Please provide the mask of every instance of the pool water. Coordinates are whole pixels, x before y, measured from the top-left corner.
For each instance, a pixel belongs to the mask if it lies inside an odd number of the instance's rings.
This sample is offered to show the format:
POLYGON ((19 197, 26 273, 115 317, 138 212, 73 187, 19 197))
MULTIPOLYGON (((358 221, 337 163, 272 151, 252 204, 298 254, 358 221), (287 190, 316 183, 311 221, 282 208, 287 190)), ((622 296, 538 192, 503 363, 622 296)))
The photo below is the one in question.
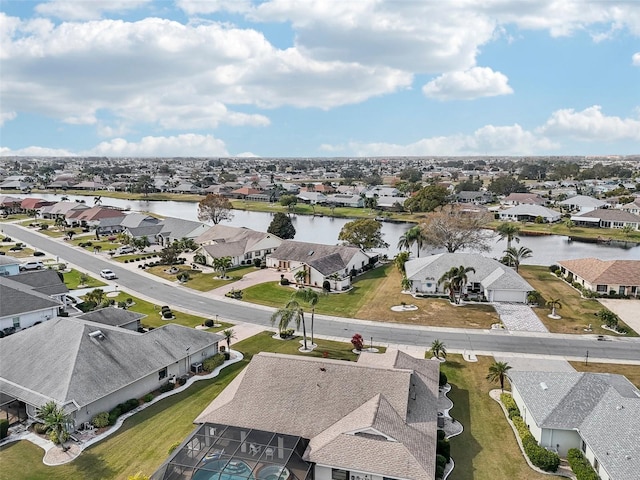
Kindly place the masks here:
POLYGON ((286 480, 290 477, 290 473, 286 467, 277 465, 269 465, 271 466, 266 466, 260 469, 257 475, 257 480, 286 480))
POLYGON ((232 460, 228 462, 225 460, 213 460, 205 463, 205 466, 196 471, 192 477, 192 480, 255 480, 255 477, 251 473, 252 469, 244 462, 239 460, 232 460))

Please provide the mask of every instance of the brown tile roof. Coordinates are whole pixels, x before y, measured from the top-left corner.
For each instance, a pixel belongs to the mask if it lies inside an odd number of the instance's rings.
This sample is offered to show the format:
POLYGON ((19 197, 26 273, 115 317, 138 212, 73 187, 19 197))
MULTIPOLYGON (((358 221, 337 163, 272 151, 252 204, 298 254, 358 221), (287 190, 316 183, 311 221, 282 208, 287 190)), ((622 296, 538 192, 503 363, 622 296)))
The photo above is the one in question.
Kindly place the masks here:
POLYGON ((592 284, 637 286, 640 285, 640 260, 610 260, 606 261, 595 258, 583 258, 585 259, 568 260, 564 260, 557 263, 592 284))

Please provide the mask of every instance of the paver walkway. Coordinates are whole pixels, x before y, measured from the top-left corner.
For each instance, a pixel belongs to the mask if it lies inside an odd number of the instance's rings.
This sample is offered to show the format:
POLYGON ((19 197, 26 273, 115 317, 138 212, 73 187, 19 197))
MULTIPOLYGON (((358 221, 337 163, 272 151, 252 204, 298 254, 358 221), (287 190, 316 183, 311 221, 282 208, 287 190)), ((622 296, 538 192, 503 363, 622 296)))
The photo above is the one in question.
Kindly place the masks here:
POLYGON ((514 331, 548 332, 548 330, 529 306, 523 304, 509 303, 497 303, 496 301, 493 305, 501 320, 507 330, 514 331))

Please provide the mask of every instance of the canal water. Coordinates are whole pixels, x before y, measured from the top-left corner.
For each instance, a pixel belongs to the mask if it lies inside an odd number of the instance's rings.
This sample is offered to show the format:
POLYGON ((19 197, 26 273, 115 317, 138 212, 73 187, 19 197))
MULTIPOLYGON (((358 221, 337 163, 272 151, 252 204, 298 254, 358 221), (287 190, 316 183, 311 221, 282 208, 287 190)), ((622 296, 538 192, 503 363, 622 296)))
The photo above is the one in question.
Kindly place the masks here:
MULTIPOLYGON (((590 257, 594 257, 606 260, 620 259, 625 260, 640 260, 640 246, 625 248, 618 246, 577 242, 571 242, 565 236, 522 236, 519 244, 513 243, 515 247, 526 246, 532 250, 533 256, 523 261, 524 264, 543 265, 550 265, 560 260, 590 257)), ((295 240, 327 244, 337 244, 339 231, 350 219, 301 215, 294 215, 291 220, 296 229, 295 240)), ((192 202, 127 200, 102 197, 102 204, 132 210, 152 213, 166 217, 174 217, 197 221, 197 203, 192 202)), ((233 219, 222 223, 234 226, 243 226, 259 231, 266 231, 272 219, 272 213, 234 210, 233 219)), ((378 249, 377 252, 393 256, 398 252, 397 243, 401 235, 414 224, 382 222, 383 239, 390 245, 388 249, 378 249)), ((506 240, 497 241, 497 237, 491 244, 493 248, 486 255, 496 258, 501 257, 506 246, 506 240)), ((29 196, 51 200, 60 200, 63 194, 29 194, 29 196)), ((70 201, 83 200, 89 205, 93 205, 94 197, 67 195, 70 201)), ((443 250, 424 249, 420 252, 421 256, 442 252, 443 250)))

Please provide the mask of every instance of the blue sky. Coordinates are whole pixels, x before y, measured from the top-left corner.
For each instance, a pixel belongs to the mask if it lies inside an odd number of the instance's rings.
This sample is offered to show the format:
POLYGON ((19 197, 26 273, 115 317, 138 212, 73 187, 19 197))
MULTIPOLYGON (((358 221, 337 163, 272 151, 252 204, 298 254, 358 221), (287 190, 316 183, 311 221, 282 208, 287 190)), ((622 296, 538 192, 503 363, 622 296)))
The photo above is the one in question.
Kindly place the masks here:
POLYGON ((640 153, 640 2, 607 0, 446 0, 55 0, 43 1, 1 0, 0 7, 0 155, 203 156, 281 156, 596 155, 640 153))

